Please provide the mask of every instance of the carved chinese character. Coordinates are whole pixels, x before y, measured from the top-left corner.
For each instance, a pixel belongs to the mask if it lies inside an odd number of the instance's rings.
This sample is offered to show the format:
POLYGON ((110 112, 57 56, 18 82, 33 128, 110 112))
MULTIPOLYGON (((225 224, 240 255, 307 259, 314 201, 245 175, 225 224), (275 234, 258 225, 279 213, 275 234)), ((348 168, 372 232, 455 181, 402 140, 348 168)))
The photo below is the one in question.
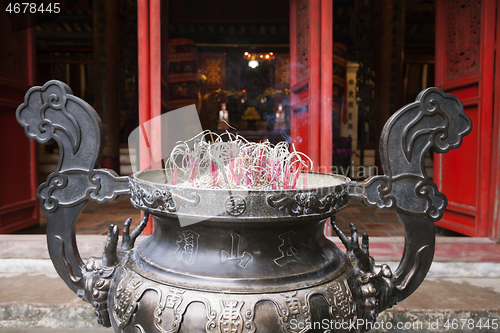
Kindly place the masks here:
POLYGON ((241 309, 244 303, 242 300, 241 302, 235 301, 221 301, 221 305, 222 309, 221 314, 219 317, 219 332, 224 333, 238 333, 242 332, 243 326, 243 322, 241 314, 241 309))
POLYGON ((199 235, 191 230, 186 230, 188 231, 178 232, 180 238, 181 238, 178 242, 177 240, 178 248, 173 254, 178 254, 178 260, 181 260, 190 265, 194 262, 197 253, 198 247, 198 241, 199 235))
POLYGON ((282 240, 282 244, 278 248, 282 255, 274 260, 277 265, 282 266, 290 262, 300 262, 300 260, 297 256, 298 252, 296 248, 292 244, 290 238, 294 236, 295 232, 292 230, 282 234, 278 237, 282 240))
POLYGON ((333 297, 333 304, 330 306, 338 318, 345 318, 352 314, 355 314, 356 306, 349 286, 345 280, 343 284, 336 282, 331 285, 327 290, 333 297))
POLYGON ((226 209, 227 213, 233 216, 238 216, 244 213, 246 209, 246 203, 243 197, 239 196, 231 196, 226 199, 224 204, 226 209))
POLYGON ((222 262, 228 261, 231 260, 239 260, 239 261, 238 265, 243 268, 245 268, 248 263, 252 258, 252 256, 247 252, 240 253, 239 247, 240 237, 238 234, 232 233, 231 236, 232 241, 230 253, 224 250, 221 251, 221 258, 222 262))
POLYGON ((290 298, 284 301, 291 315, 295 315, 300 314, 300 310, 301 306, 300 300, 297 298, 290 298))

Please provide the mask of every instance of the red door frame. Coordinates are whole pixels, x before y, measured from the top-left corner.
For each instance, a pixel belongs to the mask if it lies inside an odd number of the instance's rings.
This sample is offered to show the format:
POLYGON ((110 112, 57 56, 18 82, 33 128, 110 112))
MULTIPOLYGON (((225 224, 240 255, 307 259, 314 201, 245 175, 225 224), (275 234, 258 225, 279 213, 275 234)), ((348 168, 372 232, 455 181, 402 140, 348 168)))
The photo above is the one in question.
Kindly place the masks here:
MULTIPOLYGON (((140 140, 140 150, 139 165, 141 170, 160 167, 157 162, 161 160, 161 130, 159 126, 159 121, 148 122, 152 119, 161 115, 161 21, 160 17, 161 9, 161 0, 138 0, 138 49, 139 77, 138 81, 139 85, 139 125, 146 140, 140 140)), ((143 233, 150 234, 154 231, 151 219, 143 233)))
POLYGON ((138 51, 139 73, 139 123, 145 134, 151 134, 150 140, 141 140, 141 143, 149 144, 155 142, 152 146, 141 147, 140 152, 140 166, 141 170, 147 169, 152 166, 152 162, 161 159, 161 148, 158 144, 159 133, 157 128, 146 128, 152 124, 147 122, 156 117, 161 115, 161 22, 160 18, 161 0, 138 0, 138 51))
POLYGON ((306 153, 313 161, 315 170, 319 170, 323 172, 331 172, 332 155, 332 86, 333 32, 332 28, 333 12, 333 5, 331 0, 290 0, 290 60, 291 120, 290 131, 291 141, 295 146, 296 150, 306 153))
POLYGON ((463 148, 457 151, 453 151, 445 156, 441 154, 435 155, 434 178, 442 192, 447 193, 447 187, 453 187, 453 183, 476 182, 475 190, 473 194, 458 188, 459 195, 452 193, 453 197, 475 202, 472 206, 450 200, 442 220, 435 224, 467 235, 484 237, 489 235, 489 219, 495 203, 490 201, 492 137, 494 66, 494 56, 496 21, 496 0, 482 0, 480 15, 479 55, 476 60, 479 64, 479 70, 474 73, 451 79, 446 79, 447 62, 446 47, 450 47, 446 42, 447 24, 453 20, 446 20, 449 14, 448 9, 452 2, 451 0, 443 0, 437 2, 436 15, 436 83, 437 87, 457 96, 462 100, 465 110, 473 118, 473 133, 464 139, 464 146, 471 145, 469 151, 463 148), (455 159, 459 161, 475 159, 475 172, 462 179, 447 177, 463 166, 455 164, 453 168, 443 169, 442 164, 455 159), (475 138, 477 142, 470 142, 475 138))

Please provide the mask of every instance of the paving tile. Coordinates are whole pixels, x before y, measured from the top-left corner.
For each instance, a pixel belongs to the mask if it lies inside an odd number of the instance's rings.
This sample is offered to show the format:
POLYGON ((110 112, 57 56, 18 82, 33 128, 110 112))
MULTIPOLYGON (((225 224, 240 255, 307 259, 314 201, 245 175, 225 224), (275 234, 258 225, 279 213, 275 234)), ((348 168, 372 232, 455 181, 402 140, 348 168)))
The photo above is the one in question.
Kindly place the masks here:
POLYGON ((343 209, 341 213, 357 213, 361 211, 358 208, 354 207, 348 207, 344 209, 343 209))
POLYGON ((403 226, 399 223, 396 223, 392 224, 393 228, 400 231, 404 231, 404 230, 403 226))
POLYGON ((364 225, 365 229, 370 230, 383 230, 390 231, 394 230, 393 225, 388 223, 383 223, 385 224, 379 223, 364 223, 364 225))
POLYGON ((342 229, 340 230, 348 229, 350 228, 350 224, 347 222, 337 222, 336 224, 338 228, 342 229))
POLYGON ((126 209, 118 211, 117 214, 122 215, 130 215, 130 217, 139 217, 139 219, 141 215, 140 213, 137 209, 133 208, 129 208, 131 209, 126 209))
POLYGON ((371 231, 373 230, 369 230, 367 231, 366 231, 369 237, 386 237, 391 236, 388 232, 381 230, 371 231))

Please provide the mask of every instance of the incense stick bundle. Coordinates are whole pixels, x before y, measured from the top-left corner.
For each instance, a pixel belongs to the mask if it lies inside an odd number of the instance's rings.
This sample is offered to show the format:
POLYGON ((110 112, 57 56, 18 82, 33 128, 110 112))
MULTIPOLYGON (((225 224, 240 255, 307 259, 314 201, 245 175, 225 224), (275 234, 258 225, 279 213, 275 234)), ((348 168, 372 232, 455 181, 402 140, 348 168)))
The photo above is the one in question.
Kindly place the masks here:
POLYGON ((255 189, 270 190, 293 189, 299 186, 307 187, 305 175, 302 184, 297 184, 297 180, 301 172, 312 169, 312 162, 310 158, 301 152, 296 152, 292 143, 291 150, 288 143, 283 142, 273 145, 267 141, 262 143, 249 142, 241 136, 227 132, 221 135, 207 130, 187 141, 179 142, 173 149, 165 164, 165 170, 167 177, 167 182, 173 185, 202 188, 243 189, 255 189))

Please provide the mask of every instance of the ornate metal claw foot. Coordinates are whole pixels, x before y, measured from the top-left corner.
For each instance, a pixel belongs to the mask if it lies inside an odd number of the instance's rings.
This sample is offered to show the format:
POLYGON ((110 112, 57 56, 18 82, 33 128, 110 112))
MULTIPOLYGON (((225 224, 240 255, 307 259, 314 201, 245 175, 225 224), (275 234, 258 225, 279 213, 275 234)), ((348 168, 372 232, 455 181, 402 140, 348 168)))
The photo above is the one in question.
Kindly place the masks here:
POLYGON ((145 212, 143 217, 139 225, 129 234, 130 226, 132 220, 131 218, 127 219, 124 224, 122 240, 121 249, 123 251, 128 251, 132 249, 138 236, 140 235, 147 225, 149 218, 149 213, 145 212))
POLYGON ((111 326, 108 308, 108 294, 115 270, 120 261, 129 251, 133 249, 135 241, 145 228, 149 219, 149 214, 145 213, 139 225, 130 233, 131 218, 127 219, 124 224, 122 240, 120 250, 118 250, 119 228, 115 225, 110 225, 108 231, 107 239, 103 255, 100 263, 97 262, 95 258, 90 258, 82 270, 82 274, 85 280, 85 293, 79 293, 79 296, 93 305, 95 313, 98 318, 98 323, 106 327, 111 326))
POLYGON ((362 292, 365 299, 365 313, 364 317, 370 320, 375 321, 380 312, 391 307, 397 303, 397 297, 398 289, 395 285, 393 275, 389 266, 385 264, 381 265, 375 265, 375 261, 369 254, 369 241, 367 233, 364 233, 362 237, 362 244, 360 249, 357 229, 353 223, 350 223, 351 236, 350 240, 337 226, 332 216, 331 223, 332 227, 346 248, 346 255, 353 268, 353 272, 356 276, 361 286, 362 292))
POLYGON ((146 226, 149 219, 149 214, 145 213, 139 225, 130 233, 130 226, 133 219, 129 218, 124 222, 122 241, 120 249, 118 251, 118 245, 119 231, 118 226, 114 225, 110 225, 108 231, 108 236, 107 241, 104 252, 102 257, 102 261, 103 265, 108 266, 113 266, 117 264, 119 260, 120 252, 127 252, 131 250, 134 246, 135 241, 142 232, 146 226))

